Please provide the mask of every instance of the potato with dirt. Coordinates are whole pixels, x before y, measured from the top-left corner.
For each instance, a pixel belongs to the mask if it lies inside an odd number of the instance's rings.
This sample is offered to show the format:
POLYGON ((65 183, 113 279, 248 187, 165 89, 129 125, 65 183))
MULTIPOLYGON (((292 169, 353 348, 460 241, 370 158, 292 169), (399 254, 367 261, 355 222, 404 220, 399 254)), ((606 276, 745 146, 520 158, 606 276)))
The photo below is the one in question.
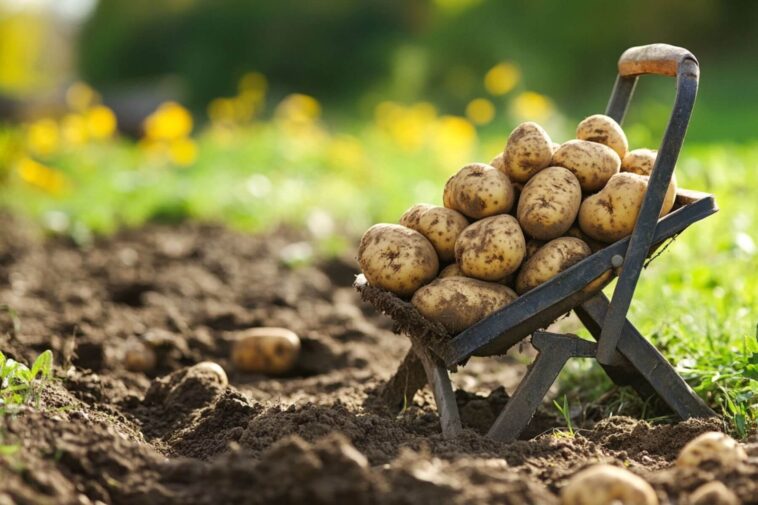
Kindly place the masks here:
POLYGON ((521 264, 526 252, 526 245, 523 233, 516 219, 510 215, 499 215, 483 219, 468 226, 460 235, 455 245, 456 260, 462 272, 467 276, 489 281, 500 281, 510 274, 516 271, 521 264))
MULTIPOLYGON (((606 186, 598 193, 587 197, 582 203, 579 213, 579 225, 581 230, 593 239, 606 243, 611 243, 621 239, 631 234, 635 226, 648 185, 648 177, 626 172, 622 172, 613 176, 606 186)), ((663 216, 666 209, 662 208, 659 216, 663 216)), ((670 186, 669 192, 673 191, 670 186)))
POLYGON ((438 275, 438 278, 454 277, 461 276, 465 276, 461 270, 457 263, 452 263, 441 270, 438 275))
POLYGON ((234 341, 231 352, 231 360, 237 370, 246 373, 253 373, 271 375, 278 375, 289 372, 294 366, 300 353, 301 345, 299 337, 292 331, 286 328, 276 327, 259 327, 246 330, 237 335, 234 341))
POLYGON ((480 219, 510 211, 514 202, 514 192, 511 182, 507 176, 492 166, 482 163, 473 163, 463 167, 446 182, 443 193, 443 202, 445 207, 455 210, 467 217, 473 219, 480 219))
POLYGON ((596 114, 586 118, 579 123, 576 130, 576 138, 582 140, 594 142, 606 145, 615 151, 621 160, 625 157, 628 151, 628 140, 621 126, 612 118, 602 114, 596 114))
POLYGON ((441 262, 449 263, 455 260, 454 251, 455 241, 461 232, 469 225, 469 221, 461 213, 449 208, 425 204, 416 204, 406 211, 400 218, 400 224, 421 233, 429 240, 435 249, 441 262))
POLYGON ((681 468, 696 468, 707 462, 711 462, 720 467, 733 469, 747 460, 747 454, 740 444, 728 435, 718 432, 706 432, 687 443, 680 452, 676 461, 676 465, 681 468))
POLYGON ((548 242, 533 254, 522 266, 517 276, 515 285, 517 293, 523 294, 546 282, 565 270, 591 255, 591 251, 588 245, 579 239, 571 237, 561 237, 548 242))
POLYGON ((622 468, 606 464, 597 464, 575 474, 561 492, 561 505, 658 505, 659 501, 653 487, 640 477, 622 468))
POLYGON ((528 181, 521 192, 517 209, 517 218, 524 232, 533 238, 541 240, 549 240, 559 237, 569 230, 577 215, 581 202, 582 193, 579 182, 573 173, 564 167, 549 167, 539 172, 528 181))
POLYGON ((514 182, 525 183, 534 175, 541 170, 550 166, 553 155, 553 143, 548 134, 542 127, 533 122, 525 122, 516 127, 511 133, 504 149, 503 160, 506 175, 514 182))
POLYGON ((411 301, 414 306, 423 316, 432 321, 442 324, 450 334, 455 335, 513 301, 517 296, 513 290, 501 284, 483 281, 465 277, 445 277, 437 280, 419 289, 414 295, 411 301))
POLYGON ((552 165, 567 168, 576 176, 583 191, 587 193, 594 192, 602 189, 613 175, 619 172, 621 163, 619 155, 612 149, 606 145, 585 140, 571 140, 564 143, 554 154, 552 158, 552 165))
POLYGON ((401 225, 380 223, 372 226, 364 234, 360 242, 358 253, 358 262, 369 284, 385 289, 402 297, 410 297, 418 288, 434 279, 438 272, 439 262, 437 254, 433 246, 421 233, 401 225))
MULTIPOLYGON (((651 176, 657 155, 657 151, 649 149, 642 148, 630 151, 622 160, 621 171, 633 173, 645 176, 651 176)), ((673 173, 663 202, 661 216, 669 213, 673 207, 676 197, 677 184, 675 172, 673 173)))

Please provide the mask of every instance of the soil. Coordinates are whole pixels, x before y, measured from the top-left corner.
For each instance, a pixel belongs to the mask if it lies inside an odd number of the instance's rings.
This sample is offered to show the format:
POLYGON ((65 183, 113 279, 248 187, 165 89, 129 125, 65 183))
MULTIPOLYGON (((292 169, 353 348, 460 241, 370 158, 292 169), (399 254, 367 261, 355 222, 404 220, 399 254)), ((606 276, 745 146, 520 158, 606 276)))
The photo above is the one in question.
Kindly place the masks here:
POLYGON ((360 300, 351 285, 357 270, 351 258, 326 260, 303 266, 287 266, 285 251, 304 247, 305 235, 286 230, 255 237, 212 225, 187 224, 127 230, 83 247, 61 238, 43 238, 19 220, 0 215, 0 306, 9 306, 0 313, 0 351, 25 363, 49 347, 55 354, 57 379, 42 389, 40 404, 0 418, 0 504, 43 504, 140 503, 173 504, 263 503, 455 503, 558 504, 560 490, 574 473, 600 460, 624 466, 651 482, 662 503, 684 504, 701 483, 722 480, 744 503, 758 503, 758 439, 747 440, 748 463, 732 469, 709 466, 687 471, 672 464, 682 446, 700 433, 723 428, 719 420, 653 425, 623 416, 592 421, 571 438, 552 429, 564 425, 547 409, 536 417, 523 440, 504 445, 483 436, 526 369, 518 355, 474 360, 454 374, 465 432, 453 441, 442 438, 430 391, 421 390, 399 415, 391 412, 380 401, 381 388, 410 348, 407 339, 392 332, 392 323, 360 300), (229 361, 230 345, 239 331, 258 326, 284 326, 300 334, 303 348, 295 369, 285 376, 271 377, 238 373, 229 361), (145 373, 125 369, 124 352, 141 342, 155 351, 157 366, 145 373), (211 359, 227 370, 229 385, 192 365, 211 359))

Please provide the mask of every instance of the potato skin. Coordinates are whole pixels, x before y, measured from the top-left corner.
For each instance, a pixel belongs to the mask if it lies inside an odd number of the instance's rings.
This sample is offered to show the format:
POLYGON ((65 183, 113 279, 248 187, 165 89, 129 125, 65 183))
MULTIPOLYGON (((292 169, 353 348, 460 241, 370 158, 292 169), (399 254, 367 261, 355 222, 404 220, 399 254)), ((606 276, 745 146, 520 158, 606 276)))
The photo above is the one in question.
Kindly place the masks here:
POLYGON ((301 345, 298 336, 289 329, 276 327, 261 327, 246 330, 238 336, 232 347, 231 354, 231 359, 235 367, 239 370, 246 373, 256 373, 272 375, 286 373, 292 369, 299 355, 301 345))
POLYGON ((469 225, 469 221, 462 214, 449 208, 424 204, 417 204, 408 209, 400 219, 400 224, 419 232, 429 240, 435 249, 441 262, 446 263, 454 261, 455 257, 454 250, 455 242, 459 234, 469 225))
POLYGON ((562 237, 550 241, 542 247, 526 261, 518 273, 515 286, 518 293, 522 294, 542 284, 592 254, 588 245, 580 239, 569 237, 562 237))
POLYGON ((463 167, 446 182, 443 194, 443 202, 445 207, 455 210, 467 217, 473 219, 479 219, 494 215, 507 213, 513 207, 514 193, 510 180, 506 175, 490 165, 479 163, 473 163, 463 167))
POLYGON ((502 285, 464 277, 445 277, 437 280, 419 289, 414 295, 411 302, 424 317, 442 324, 451 335, 457 334, 515 299, 517 295, 509 288, 502 285))
POLYGON ((472 224, 463 231, 457 240, 455 248, 456 260, 463 273, 467 276, 489 281, 499 281, 518 269, 524 257, 526 248, 525 239, 517 220, 511 215, 499 215, 483 219, 472 224))
POLYGON ((577 177, 583 192, 593 192, 602 189, 610 178, 620 170, 620 159, 617 153, 606 145, 584 140, 570 140, 563 144, 553 155, 552 164, 569 169, 577 177))
POLYGON ((628 151, 628 140, 621 126, 611 117, 601 114, 596 114, 586 118, 579 123, 576 130, 576 139, 585 140, 595 142, 606 145, 614 150, 622 160, 628 151))
POLYGON ((410 297, 418 288, 432 280, 438 272, 439 260, 432 244, 420 233, 404 226, 392 224, 376 224, 367 230, 361 240, 358 252, 358 262, 369 284, 388 290, 402 297, 410 297))
POLYGON ((506 173, 513 182, 525 183, 535 174, 550 165, 553 152, 553 143, 546 131, 540 126, 533 122, 525 122, 516 127, 511 133, 505 146, 503 158, 506 173))
MULTIPOLYGON (((645 176, 651 176, 657 155, 657 151, 643 148, 630 151, 622 160, 621 171, 633 173, 645 176)), ((672 172, 672 177, 664 199, 660 215, 661 217, 670 212, 675 203, 677 186, 676 174, 672 172)))
POLYGON ((581 188, 578 180, 570 170, 562 167, 549 167, 539 172, 528 181, 520 194, 517 211, 518 221, 525 233, 534 238, 542 240, 549 240, 559 237, 567 231, 575 220, 581 203, 581 188))
POLYGON ((585 242, 590 248, 593 253, 598 251, 604 248, 606 244, 593 239, 590 237, 580 229, 576 222, 565 234, 564 236, 569 237, 573 237, 581 240, 585 242))
POLYGON ((718 432, 707 432, 700 435, 687 443, 680 452, 676 461, 676 465, 681 468, 689 467, 694 468, 699 466, 706 461, 716 461, 720 467, 729 468, 734 468, 747 459, 747 454, 740 444, 728 435, 718 432))
POLYGON ((507 175, 505 163, 504 152, 501 152, 492 159, 489 164, 490 165, 495 168, 499 171, 507 175))
POLYGON ((579 225, 582 231, 593 239, 606 243, 612 243, 631 234, 634 228, 647 187, 647 178, 636 174, 623 172, 613 176, 603 190, 586 198, 580 207, 579 216, 579 225))
POLYGON ((642 505, 658 505, 659 501, 654 490, 645 480, 625 469, 605 464, 597 464, 574 475, 563 489, 561 495, 561 505, 607 505, 612 503, 642 505))

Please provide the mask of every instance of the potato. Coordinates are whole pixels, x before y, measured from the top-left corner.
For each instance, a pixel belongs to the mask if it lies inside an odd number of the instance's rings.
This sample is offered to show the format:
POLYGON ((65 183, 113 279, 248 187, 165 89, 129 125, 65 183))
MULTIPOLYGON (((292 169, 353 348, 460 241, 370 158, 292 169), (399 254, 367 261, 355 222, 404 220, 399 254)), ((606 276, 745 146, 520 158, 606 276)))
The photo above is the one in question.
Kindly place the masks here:
POLYGON ((645 148, 630 150, 622 159, 621 171, 625 171, 639 174, 640 175, 650 175, 654 166, 658 151, 645 148))
POLYGON ((459 276, 465 276, 461 270, 457 263, 452 263, 441 270, 438 275, 438 278, 454 277, 459 276))
POLYGON ((564 167, 549 167, 536 174, 527 182, 522 191, 518 202, 517 213, 518 220, 524 232, 530 236, 542 240, 549 240, 559 237, 567 231, 575 220, 581 203, 581 188, 579 182, 573 173, 564 167))
POLYGON ((499 215, 480 220, 467 227, 458 238, 455 248, 456 260, 461 270, 465 275, 483 280, 494 281, 501 280, 518 269, 525 255, 525 239, 516 219, 509 215, 499 215))
POLYGON ((433 245, 420 233, 404 226, 392 224, 377 224, 368 229, 360 241, 358 253, 358 262, 369 284, 388 290, 402 297, 410 297, 418 288, 432 280, 438 272, 439 261, 433 245))
POLYGON ((739 505, 740 501, 734 493, 730 490, 721 481, 711 481, 699 487, 691 494, 689 503, 692 505, 739 505))
POLYGON ((204 361, 196 364, 189 368, 188 371, 187 376, 194 375, 200 375, 209 377, 219 384, 223 387, 228 386, 228 378, 226 373, 222 367, 217 363, 210 361, 204 361))
POLYGON ((143 373, 152 371, 157 366, 157 356, 153 348, 149 345, 141 341, 129 341, 124 351, 123 358, 123 362, 126 369, 130 371, 143 373))
POLYGON ((504 155, 504 152, 501 152, 490 161, 489 165, 495 168, 499 171, 507 175, 506 171, 504 155))
POLYGON ((553 155, 553 143, 546 131, 540 126, 533 122, 525 122, 514 129, 509 136, 504 152, 505 173, 514 182, 526 183, 535 173, 549 166, 553 155))
POLYGON ((588 245, 580 239, 569 237, 562 237, 550 241, 542 247, 524 263, 517 276, 515 285, 517 293, 522 294, 542 284, 590 255, 591 251, 588 245))
POLYGON ((422 315, 428 319, 440 323, 453 335, 462 331, 515 299, 516 295, 511 289, 503 285, 464 277, 445 277, 437 280, 419 289, 414 295, 411 302, 422 315))
POLYGON ((529 239, 526 243, 526 250, 525 254, 524 261, 525 262, 535 254, 540 248, 546 244, 546 242, 541 240, 535 239, 529 239))
MULTIPOLYGON (((650 176, 654 167, 657 151, 648 149, 637 149, 629 152, 622 160, 621 171, 633 173, 645 176, 650 176)), ((675 173, 672 173, 672 177, 664 199, 660 216, 663 216, 670 212, 675 202, 676 196, 677 185, 675 173)))
POLYGON ((658 505, 657 495, 651 486, 642 478, 622 468, 604 464, 597 464, 574 475, 561 492, 561 505, 608 505, 612 504, 625 505, 658 505))
POLYGON ((231 352, 231 359, 235 367, 239 370, 246 373, 255 373, 272 375, 285 373, 291 370, 298 358, 301 346, 299 337, 289 329, 277 327, 260 327, 246 330, 240 333, 234 342, 231 352))
POLYGON ((747 459, 747 454, 740 444, 727 435, 719 432, 707 432, 700 435, 686 444, 680 452, 676 462, 676 466, 684 468, 693 468, 698 467, 705 462, 709 461, 717 463, 719 467, 734 468, 747 459))
POLYGON ((604 248, 606 244, 593 239, 590 237, 580 229, 576 222, 565 234, 564 236, 577 238, 585 242, 590 248, 593 253, 598 251, 604 248))
POLYGON ((596 114, 586 118, 578 124, 576 131, 576 139, 585 140, 603 144, 611 148, 618 154, 619 158, 623 159, 628 150, 628 142, 625 133, 619 124, 612 118, 608 116, 600 114, 596 114))
POLYGON ((419 232, 429 240, 435 249, 440 260, 446 264, 454 260, 454 245, 459 234, 469 225, 469 221, 460 213, 449 208, 424 204, 417 204, 406 211, 400 219, 400 224, 419 232))
POLYGON ((566 168, 573 172, 577 178, 583 191, 588 192, 597 191, 604 187, 610 178, 620 170, 620 159, 617 153, 606 145, 584 140, 571 140, 564 143, 554 154, 552 160, 552 165, 566 168))
POLYGON ((455 210, 472 219, 479 219, 493 215, 506 213, 512 208, 514 200, 514 192, 510 180, 506 175, 490 165, 479 163, 474 163, 465 166, 461 169, 447 181, 443 194, 443 202, 445 207, 455 210))
POLYGON ((611 243, 629 235, 633 231, 647 186, 647 181, 645 177, 630 173, 623 172, 613 176, 603 190, 596 194, 587 197, 581 205, 579 213, 579 224, 582 231, 595 240, 607 243, 611 243))

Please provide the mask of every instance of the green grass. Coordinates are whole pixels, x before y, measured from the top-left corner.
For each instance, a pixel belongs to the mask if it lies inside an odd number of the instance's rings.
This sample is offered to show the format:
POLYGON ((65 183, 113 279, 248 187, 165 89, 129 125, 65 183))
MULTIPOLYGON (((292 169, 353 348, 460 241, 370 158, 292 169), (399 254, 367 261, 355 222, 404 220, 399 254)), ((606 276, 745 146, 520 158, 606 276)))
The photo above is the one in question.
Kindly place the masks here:
MULTIPOLYGON (((223 138, 209 131, 198 136, 199 158, 188 169, 150 164, 130 141, 119 140, 64 150, 46 163, 61 169, 71 181, 71 189, 56 198, 26 184, 12 171, 6 175, 5 189, 0 188, 0 205, 36 219, 49 228, 86 242, 93 232, 109 232, 122 225, 136 226, 150 219, 173 221, 187 218, 222 221, 234 227, 258 232, 285 223, 307 227, 331 252, 354 244, 359 233, 376 221, 393 222, 410 205, 417 202, 440 203, 443 183, 463 162, 440 154, 439 146, 425 146, 409 152, 379 133, 373 124, 358 124, 337 133, 322 127, 316 140, 290 133, 271 120, 242 127, 223 138), (359 148, 339 155, 346 138, 359 148)), ((727 419, 736 434, 743 436, 757 425, 758 413, 758 344, 756 340, 758 308, 758 144, 685 145, 676 170, 679 186, 714 193, 721 212, 687 229, 643 274, 631 307, 630 319, 664 354, 702 397, 727 419)), ((605 414, 631 413, 653 417, 659 411, 626 391, 616 392, 597 366, 578 362, 561 376, 562 392, 571 404, 592 405, 601 398, 605 414)), ((483 129, 465 159, 489 160, 502 146, 510 124, 483 129)), ((647 129, 632 124, 627 130, 633 148, 652 143, 647 129)), ((13 145, 14 130, 4 131, 5 145, 13 145)), ((569 137, 565 131, 554 134, 558 141, 569 137)))
POLYGON ((51 350, 46 350, 37 357, 31 367, 7 357, 0 351, 0 415, 17 412, 22 406, 33 405, 39 408, 42 388, 52 379, 53 356, 51 350))

